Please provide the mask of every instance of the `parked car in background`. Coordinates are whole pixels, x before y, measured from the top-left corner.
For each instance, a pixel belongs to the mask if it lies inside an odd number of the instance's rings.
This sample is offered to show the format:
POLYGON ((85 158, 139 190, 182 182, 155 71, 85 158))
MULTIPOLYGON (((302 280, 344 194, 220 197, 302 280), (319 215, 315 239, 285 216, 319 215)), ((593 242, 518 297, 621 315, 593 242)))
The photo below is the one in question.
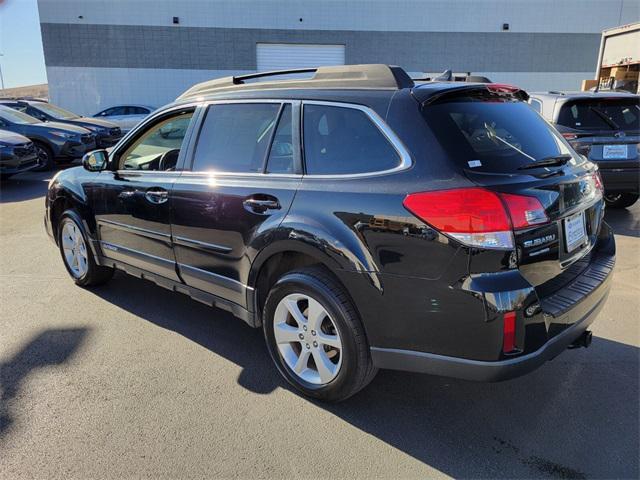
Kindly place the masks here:
POLYGON ((96 142, 95 135, 84 127, 51 121, 43 122, 20 111, 0 105, 0 129, 5 130, 22 135, 33 141, 38 157, 38 166, 33 170, 48 170, 52 168, 56 159, 73 159, 81 157, 87 152, 96 148, 96 142))
POLYGON ((96 139, 97 147, 104 148, 115 145, 123 135, 120 127, 110 122, 96 118, 84 117, 47 102, 27 100, 0 100, 0 105, 4 105, 23 112, 44 122, 50 122, 52 121, 82 127, 94 133, 96 139))
POLYGON ((592 337, 588 329, 608 298, 615 258, 615 238, 603 219, 603 191, 596 165, 574 152, 563 137, 524 102, 528 94, 513 86, 465 82, 433 82, 416 85, 402 69, 381 64, 314 68, 312 78, 279 82, 274 72, 218 79, 194 86, 173 103, 151 114, 110 152, 97 150, 85 156, 82 167, 61 171, 50 184, 45 205, 45 229, 58 245, 62 261, 76 284, 87 287, 108 281, 116 268, 232 312, 252 326, 261 327, 275 366, 286 380, 306 395, 332 401, 348 398, 370 382, 380 367, 487 381, 507 379, 531 371, 570 346, 588 346, 592 337))
POLYGON ((142 105, 120 105, 105 109, 93 116, 95 118, 101 118, 118 125, 121 129, 123 133, 126 133, 152 112, 156 109, 153 107, 142 105))
POLYGON ((556 127, 578 153, 598 164, 604 184, 606 205, 616 208, 625 208, 631 206, 639 199, 640 190, 640 96, 631 93, 605 92, 552 92, 532 93, 529 101, 532 107, 540 113, 556 127))
POLYGON ((5 179, 11 176, 34 168, 38 166, 38 155, 34 143, 26 137, 6 130, 0 130, 0 178, 5 179))

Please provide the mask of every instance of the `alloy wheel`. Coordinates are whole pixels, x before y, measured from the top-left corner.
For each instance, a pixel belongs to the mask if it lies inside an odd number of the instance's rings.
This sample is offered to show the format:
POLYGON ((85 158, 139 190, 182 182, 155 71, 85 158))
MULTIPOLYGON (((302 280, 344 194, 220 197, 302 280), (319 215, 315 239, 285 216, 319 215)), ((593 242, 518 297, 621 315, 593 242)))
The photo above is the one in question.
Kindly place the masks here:
POLYGON ((46 149, 38 145, 36 145, 36 151, 38 160, 38 164, 39 166, 48 165, 49 155, 46 149))
POLYGON ((79 278, 83 277, 88 271, 88 261, 86 244, 79 228, 73 221, 66 221, 64 224, 61 237, 65 261, 69 269, 72 273, 74 277, 79 278))
POLYGON ((280 301, 273 316, 274 336, 280 354, 286 364, 293 373, 303 381, 316 385, 324 385, 332 381, 339 373, 342 363, 342 343, 336 326, 330 315, 318 301, 307 295, 295 293, 286 296, 280 301))

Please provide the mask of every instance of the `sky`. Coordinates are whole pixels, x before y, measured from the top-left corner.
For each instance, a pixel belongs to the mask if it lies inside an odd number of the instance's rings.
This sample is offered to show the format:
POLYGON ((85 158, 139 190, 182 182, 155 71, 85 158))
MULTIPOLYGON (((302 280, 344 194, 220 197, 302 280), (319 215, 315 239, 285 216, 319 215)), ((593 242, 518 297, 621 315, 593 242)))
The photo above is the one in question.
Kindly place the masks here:
POLYGON ((45 83, 47 82, 38 13, 37 0, 0 0, 0 66, 5 88, 24 86, 45 83))

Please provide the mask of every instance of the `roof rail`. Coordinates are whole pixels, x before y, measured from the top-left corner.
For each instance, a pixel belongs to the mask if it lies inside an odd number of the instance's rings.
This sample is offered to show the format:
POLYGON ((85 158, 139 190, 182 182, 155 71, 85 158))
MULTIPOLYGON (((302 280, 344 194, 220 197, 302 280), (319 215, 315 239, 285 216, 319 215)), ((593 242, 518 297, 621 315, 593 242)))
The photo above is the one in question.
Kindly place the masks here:
POLYGON ((381 64, 326 66, 314 68, 309 68, 274 71, 219 78, 197 84, 192 87, 179 96, 177 100, 191 99, 206 95, 227 91, 246 89, 306 88, 363 89, 400 89, 414 86, 413 82, 404 70, 400 67, 381 64), (261 82, 245 82, 249 80, 301 73, 315 73, 311 78, 299 79, 268 80, 261 82))

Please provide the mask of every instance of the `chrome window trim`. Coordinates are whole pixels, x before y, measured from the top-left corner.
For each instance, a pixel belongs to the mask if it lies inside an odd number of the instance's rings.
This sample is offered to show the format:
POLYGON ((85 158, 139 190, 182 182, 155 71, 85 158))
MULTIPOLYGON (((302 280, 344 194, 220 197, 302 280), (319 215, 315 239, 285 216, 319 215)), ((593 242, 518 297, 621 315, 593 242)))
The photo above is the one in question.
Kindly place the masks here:
MULTIPOLYGON (((205 171, 194 171, 193 168, 197 146, 197 141, 202 130, 208 108, 212 105, 237 104, 255 104, 274 103, 282 105, 286 103, 290 104, 293 109, 296 105, 301 106, 302 101, 298 99, 266 99, 253 98, 249 99, 224 99, 203 101, 199 104, 201 113, 194 131, 195 136, 192 148, 189 153, 189 157, 185 159, 185 169, 181 171, 184 176, 216 176, 235 177, 233 176, 260 178, 301 178, 302 174, 297 173, 291 174, 274 174, 259 172, 236 172, 211 170, 205 171)), ((295 138, 295 131, 293 133, 295 138)))
MULTIPOLYGON (((302 100, 302 118, 301 123, 304 124, 304 109, 305 105, 320 105, 344 108, 349 108, 361 111, 366 114, 373 123, 385 137, 390 144, 396 151, 400 158, 400 164, 392 169, 368 172, 345 174, 305 174, 304 178, 333 179, 341 179, 362 178, 385 175, 398 172, 410 168, 413 164, 410 153, 399 138, 386 123, 382 117, 369 107, 360 104, 329 101, 302 100)), ((304 153, 304 133, 303 131, 301 137, 302 147, 304 153)))
MULTIPOLYGON (((134 136, 147 127, 151 123, 155 123, 159 116, 170 115, 175 112, 185 109, 193 109, 192 123, 189 128, 191 130, 199 120, 196 116, 198 112, 198 108, 202 102, 191 102, 180 105, 173 105, 163 108, 154 111, 148 115, 130 130, 112 147, 109 153, 110 163, 112 156, 121 155, 123 149, 126 142, 129 138, 134 136)), ((109 169, 113 172, 141 172, 141 170, 131 170, 114 168, 113 170, 109 169)), ((165 173, 176 173, 176 171, 170 172, 157 170, 148 172, 165 173)), ((186 140, 187 135, 184 136, 186 140)))
MULTIPOLYGON (((371 108, 360 104, 332 101, 305 100, 281 98, 275 99, 253 98, 249 99, 226 99, 203 101, 200 105, 204 112, 210 105, 223 104, 264 103, 281 103, 300 104, 302 109, 302 120, 304 113, 304 105, 309 104, 330 106, 355 109, 364 112, 384 136, 398 154, 400 159, 399 165, 391 169, 378 171, 348 174, 328 174, 324 175, 304 174, 288 174, 214 171, 203 171, 183 170, 180 176, 210 176, 256 178, 283 178, 300 179, 305 178, 316 179, 347 179, 372 177, 385 175, 405 170, 413 166, 413 162, 410 153, 399 138, 379 115, 371 108)), ((301 146, 303 150, 303 132, 301 132, 301 146)))
POLYGON ((199 171, 186 170, 179 172, 182 174, 176 178, 189 177, 242 177, 265 178, 280 178, 299 179, 303 178, 303 174, 279 174, 243 172, 213 171, 215 170, 203 171, 199 171))

